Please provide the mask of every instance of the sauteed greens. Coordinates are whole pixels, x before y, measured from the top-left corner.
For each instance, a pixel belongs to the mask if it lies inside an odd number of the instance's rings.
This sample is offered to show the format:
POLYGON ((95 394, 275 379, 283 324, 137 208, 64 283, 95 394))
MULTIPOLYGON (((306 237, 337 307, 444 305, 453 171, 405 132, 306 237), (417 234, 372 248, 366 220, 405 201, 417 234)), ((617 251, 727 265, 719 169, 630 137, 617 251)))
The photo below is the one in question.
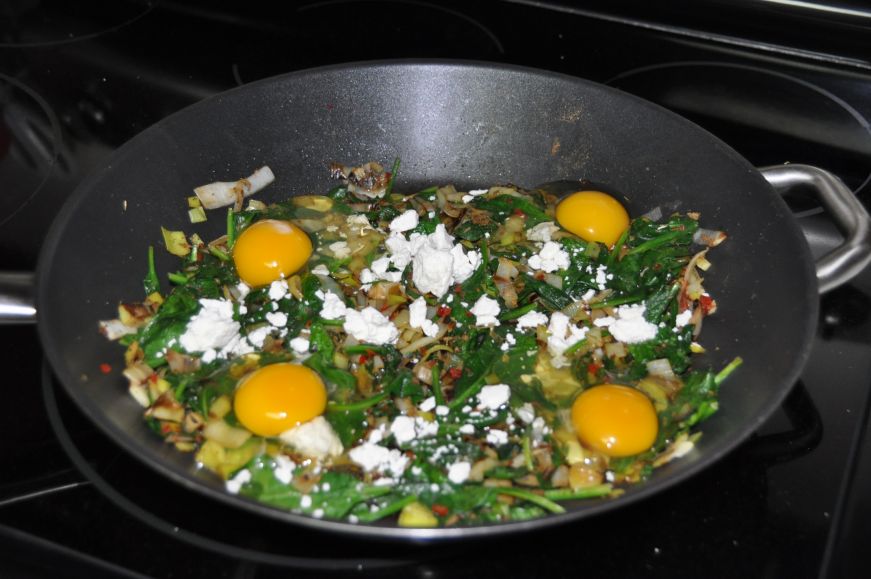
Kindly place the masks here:
MULTIPOLYGON (((163 283, 150 252, 143 302, 121 304, 118 319, 101 323, 104 334, 123 343, 129 388, 156 433, 224 480, 228 490, 298 513, 361 524, 396 515, 401 526, 432 527, 521 520, 564 511, 563 501, 618 496, 625 486, 645 480, 656 467, 690 451, 698 434, 689 429, 717 411, 717 392, 724 379, 741 363, 739 358, 718 372, 691 369, 703 318, 716 310, 716 301, 703 290, 701 273, 711 266, 706 253, 726 235, 700 228, 697 214, 638 217, 619 227, 612 247, 580 237, 577 211, 556 217, 558 198, 508 185, 466 192, 447 185, 401 194, 394 189, 395 173, 371 162, 359 168, 332 167, 341 184, 324 195, 297 196, 271 206, 254 200, 242 211, 242 193, 231 193, 226 235, 208 243, 195 234, 163 230, 166 247, 181 260, 163 283), (241 244, 256 223, 272 223, 287 222, 306 233, 286 249, 304 266, 271 282, 246 284, 241 244), (285 364, 301 377, 272 383, 259 370, 285 364), (311 415, 287 425, 285 414, 312 406, 311 415), (276 394, 291 382, 296 394, 276 394)), ((584 216, 594 229, 614 224, 593 210, 584 216)), ((247 242, 254 254, 275 250, 267 234, 265 243, 247 242)))

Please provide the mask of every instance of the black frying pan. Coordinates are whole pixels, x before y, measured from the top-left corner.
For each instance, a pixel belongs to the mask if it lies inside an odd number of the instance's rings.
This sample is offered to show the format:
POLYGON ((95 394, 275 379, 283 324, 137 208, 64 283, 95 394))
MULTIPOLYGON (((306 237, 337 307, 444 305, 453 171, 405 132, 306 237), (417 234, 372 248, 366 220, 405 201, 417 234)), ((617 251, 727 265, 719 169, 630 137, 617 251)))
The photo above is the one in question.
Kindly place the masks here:
MULTIPOLYGON (((505 66, 429 62, 361 64, 317 69, 269 79, 216 96, 161 121, 122 147, 101 169, 80 185, 55 222, 41 254, 37 277, 37 303, 41 341, 57 377, 86 414, 125 449, 176 482, 249 511, 303 525, 353 535, 414 539, 460 537, 519 531, 582 518, 641 499, 689 477, 721 457, 760 426, 792 387, 808 354, 817 319, 818 283, 811 255, 785 204, 759 171, 717 139, 687 121, 649 103, 611 89, 563 75, 505 66), (746 362, 723 388, 720 413, 704 424, 704 436, 691 454, 658 470, 649 482, 630 488, 620 499, 572 503, 565 514, 532 521, 461 529, 401 529, 388 522, 368 527, 302 517, 225 493, 221 481, 195 468, 192 458, 167 446, 144 425, 141 409, 126 392, 121 348, 97 334, 97 320, 113 317, 117 302, 141 295, 147 246, 160 243, 159 226, 198 232, 205 239, 221 234, 224 219, 217 215, 198 227, 187 222, 185 199, 194 187, 213 180, 235 180, 264 163, 272 167, 278 180, 258 197, 270 201, 329 189, 328 162, 390 161, 398 155, 402 160, 397 189, 412 191, 423 185, 453 183, 461 188, 511 182, 525 187, 557 179, 584 179, 607 184, 625 195, 634 216, 659 206, 666 212, 700 210, 704 225, 728 231, 729 241, 715 250, 706 286, 720 304, 717 314, 706 321, 701 340, 709 349, 697 364, 719 368, 739 354, 746 362), (98 370, 103 362, 115 368, 108 376, 98 370)), ((852 246, 833 258, 837 269, 823 280, 829 286, 864 264, 868 251, 852 246)), ((788 182, 818 174, 780 168, 768 177, 788 182)), ((165 272, 176 266, 172 257, 159 257, 158 270, 165 272)), ((836 204, 846 216, 857 210, 836 204)))

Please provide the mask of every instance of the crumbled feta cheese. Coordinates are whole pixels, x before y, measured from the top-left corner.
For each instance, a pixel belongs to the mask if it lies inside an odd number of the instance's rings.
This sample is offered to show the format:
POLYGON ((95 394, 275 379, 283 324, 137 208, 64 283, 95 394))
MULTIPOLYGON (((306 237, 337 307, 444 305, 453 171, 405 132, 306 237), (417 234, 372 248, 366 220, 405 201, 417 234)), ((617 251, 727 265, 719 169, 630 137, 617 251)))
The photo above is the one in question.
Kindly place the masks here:
POLYGON ((308 353, 310 346, 310 342, 307 338, 300 336, 290 339, 290 346, 293 351, 297 354, 303 354, 308 353))
POLYGON ((246 283, 240 281, 236 286, 237 291, 240 299, 243 299, 250 293, 251 289, 246 283))
POLYGON ((570 264, 570 259, 568 253, 562 249, 561 245, 552 241, 547 241, 538 253, 529 257, 527 262, 530 267, 537 270, 541 270, 549 273, 559 270, 568 268, 570 264))
POLYGON ((342 444, 329 422, 322 416, 318 416, 313 419, 281 433, 279 437, 282 441, 294 447, 297 451, 305 456, 321 460, 329 456, 340 456, 344 450, 342 444))
POLYGON ((338 241, 332 243, 328 246, 334 257, 338 259, 343 259, 348 257, 352 254, 349 245, 344 241, 338 241))
POLYGON ((377 344, 395 343, 399 337, 399 333, 395 325, 386 317, 373 307, 367 307, 360 311, 348 309, 345 314, 344 330, 358 340, 362 342, 377 344))
POLYGON ((397 416, 390 425, 390 432, 394 437, 397 443, 401 445, 405 444, 419 438, 425 438, 433 436, 438 433, 438 424, 427 420, 421 417, 397 416))
POLYGON ((348 310, 343 300, 334 293, 329 291, 325 292, 318 290, 315 295, 324 301, 320 312, 320 316, 326 319, 332 320, 344 318, 348 310))
POLYGON ((551 242, 553 234, 559 231, 559 227, 553 222, 542 222, 527 230, 526 235, 527 240, 531 241, 546 242, 551 242))
POLYGON ((436 402, 435 397, 431 396, 426 399, 419 405, 419 409, 424 412, 428 412, 432 410, 436 407, 436 402))
POLYGON ((507 333, 505 337, 505 344, 506 342, 509 346, 513 346, 516 344, 516 340, 513 334, 509 333, 507 333))
POLYGON ((284 279, 274 281, 270 284, 268 292, 269 298, 273 301, 279 301, 287 295, 288 291, 288 284, 284 279))
POLYGON ((440 250, 425 244, 415 255, 412 262, 412 279, 416 288, 422 293, 432 293, 439 298, 446 293, 451 284, 452 278, 452 258, 449 251, 440 250))
POLYGON ((242 486, 250 481, 252 477, 251 472, 246 469, 242 469, 232 478, 225 482, 225 487, 227 491, 233 494, 238 494, 242 486))
POLYGON ((276 466, 273 472, 276 479, 285 484, 289 484, 292 479, 294 470, 296 469, 296 464, 286 456, 282 454, 275 457, 276 466))
POLYGON ((615 311, 615 316, 616 320, 608 326, 610 334, 617 340, 626 343, 638 343, 650 340, 656 337, 658 330, 657 325, 647 321, 644 316, 646 309, 645 304, 621 305, 615 311))
POLYGON ((570 319, 564 314, 560 312, 554 312, 551 316, 550 322, 548 328, 548 336, 547 340, 548 350, 552 357, 551 361, 551 365, 556 368, 567 366, 569 362, 563 355, 564 351, 584 338, 588 331, 588 327, 579 327, 570 323, 570 319))
POLYGON ((323 517, 324 515, 324 511, 321 507, 316 509, 311 512, 313 518, 319 519, 323 517))
POLYGON ((533 405, 527 402, 517 408, 515 412, 518 418, 527 424, 531 424, 535 418, 535 413, 533 405))
POLYGON ((202 308, 189 320, 184 332, 179 338, 179 344, 189 353, 215 350, 215 357, 225 357, 233 355, 240 355, 254 351, 252 347, 240 334, 241 325, 233 319, 234 305, 230 300, 201 298, 199 302, 202 308))
POLYGON ((464 253, 463 245, 457 244, 450 251, 452 262, 452 284, 462 283, 472 276, 481 263, 482 257, 479 251, 473 250, 464 253))
POLYGON ((607 268, 603 263, 597 267, 595 274, 596 276, 595 281, 600 291, 607 288, 607 282, 609 274, 612 278, 613 275, 607 273, 607 268))
POLYGON ((372 230, 374 229, 365 215, 359 214, 352 215, 349 215, 346 220, 348 226, 356 231, 358 235, 362 236, 367 230, 372 230))
POLYGON ((465 281, 480 266, 481 256, 477 251, 465 252, 460 244, 454 245, 452 236, 448 234, 443 224, 439 224, 432 234, 424 235, 413 233, 408 241, 399 233, 394 233, 385 241, 391 253, 392 264, 401 271, 410 261, 412 265, 412 278, 415 285, 421 293, 431 292, 438 297, 443 296, 451 285, 465 281))
POLYGON ((464 424, 459 428, 459 432, 463 434, 468 434, 470 435, 475 433, 475 429, 474 425, 470 424, 464 424))
POLYGON ((544 436, 550 432, 550 430, 545 421, 542 417, 536 417, 532 423, 532 438, 535 445, 540 444, 543 440, 544 436))
POLYGON ((408 464, 409 458, 400 451, 396 449, 390 449, 370 442, 366 442, 351 449, 348 454, 350 459, 361 467, 367 472, 376 472, 388 474, 395 476, 401 476, 408 464))
POLYGON ((688 309, 682 312, 676 316, 675 325, 676 328, 682 328, 688 324, 692 316, 692 310, 688 309))
POLYGON ((581 298, 584 302, 587 302, 595 296, 597 292, 592 289, 590 289, 582 295, 581 298))
POLYGON ((256 348, 262 348, 266 337, 271 333, 272 328, 268 326, 260 326, 247 334, 247 339, 250 344, 256 348))
POLYGON ((418 214, 415 210, 409 209, 392 220, 389 225, 390 232, 398 232, 400 233, 411 230, 417 227, 419 223, 419 218, 418 214))
POLYGON ((485 194, 490 190, 486 189, 479 189, 475 190, 471 190, 465 195, 461 197, 463 203, 468 203, 474 199, 475 197, 480 196, 485 194))
POLYGON ((483 295, 476 302, 469 312, 476 316, 476 326, 481 327, 497 326, 501 324, 497 318, 500 312, 498 301, 483 295))
POLYGON ((274 327, 278 328, 285 327, 288 321, 288 316, 283 312, 269 312, 264 316, 267 322, 274 327))
POLYGON ((508 441, 508 434, 506 431, 498 429, 491 429, 487 432, 486 439, 487 443, 494 446, 498 446, 506 444, 508 441))
POLYGON ((461 484, 467 480, 471 471, 471 464, 466 461, 460 461, 450 465, 448 471, 448 477, 450 481, 456 484, 461 484))
POLYGON ((301 497, 300 502, 300 507, 306 509, 310 507, 312 503, 312 499, 310 495, 306 494, 301 497))
POLYGON ((447 416, 450 412, 450 410, 448 406, 442 405, 440 405, 435 408, 436 415, 439 416, 447 416))
POLYGON ((374 260, 371 265, 371 270, 374 274, 379 276, 384 275, 387 271, 391 261, 389 257, 385 256, 374 260))
POLYGON ((323 264, 319 264, 312 269, 311 272, 316 275, 325 276, 329 276, 330 273, 327 267, 323 264))
POLYGON ((495 410, 507 403, 510 397, 510 387, 505 384, 496 384, 494 385, 488 385, 483 387, 477 396, 480 406, 488 409, 495 410))
POLYGON ((409 325, 413 328, 418 328, 422 329, 424 334, 429 337, 437 336, 439 329, 438 325, 427 318, 427 304, 423 297, 419 297, 411 303, 409 307, 409 325))
POLYGON ((535 311, 530 311, 516 319, 517 325, 517 330, 523 330, 526 328, 534 328, 548 323, 548 319, 545 314, 535 311))

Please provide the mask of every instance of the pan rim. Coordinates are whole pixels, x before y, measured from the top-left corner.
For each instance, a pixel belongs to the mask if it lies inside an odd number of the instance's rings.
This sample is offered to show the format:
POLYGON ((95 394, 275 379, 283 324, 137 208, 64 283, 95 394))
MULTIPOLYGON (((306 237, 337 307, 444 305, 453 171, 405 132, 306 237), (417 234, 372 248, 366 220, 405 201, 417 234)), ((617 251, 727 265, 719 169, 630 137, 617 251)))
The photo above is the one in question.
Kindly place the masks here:
MULTIPOLYGON (((54 373, 65 390, 89 419, 114 441, 142 462, 179 484, 230 505, 293 524, 358 538, 424 542, 509 534, 565 524, 635 503, 687 480, 731 452, 761 426, 781 404, 800 375, 811 352, 818 321, 819 300, 811 252, 797 224, 791 220, 787 228, 794 238, 806 281, 802 297, 808 309, 801 350, 793 353, 792 363, 786 375, 779 378, 788 387, 781 387, 752 419, 744 422, 730 441, 708 449, 705 458, 688 464, 667 479, 654 480, 628 488, 624 495, 616 499, 602 499, 583 503, 583 508, 526 521, 513 521, 454 528, 412 529, 395 526, 357 525, 346 522, 323 520, 282 510, 211 486, 187 473, 177 472, 171 465, 153 459, 137 441, 108 421, 99 419, 105 414, 98 404, 80 395, 70 385, 79 381, 65 366, 48 330, 49 324, 40 320, 37 325, 41 343, 54 373)), ((296 78, 348 70, 387 68, 395 69, 427 67, 498 70, 559 80, 595 91, 611 93, 681 124, 689 130, 703 133, 731 160, 757 173, 758 178, 776 199, 775 204, 786 205, 750 163, 717 137, 686 119, 653 103, 611 87, 562 73, 527 67, 492 62, 438 59, 404 59, 354 62, 306 69, 266 78, 219 93, 175 112, 136 135, 109 156, 100 167, 79 184, 56 216, 39 254, 36 281, 36 299, 38 315, 49 295, 49 287, 40 281, 48 278, 54 255, 71 218, 106 171, 111 170, 113 164, 127 157, 141 140, 163 130, 179 116, 221 100, 281 82, 290 77, 296 78)))

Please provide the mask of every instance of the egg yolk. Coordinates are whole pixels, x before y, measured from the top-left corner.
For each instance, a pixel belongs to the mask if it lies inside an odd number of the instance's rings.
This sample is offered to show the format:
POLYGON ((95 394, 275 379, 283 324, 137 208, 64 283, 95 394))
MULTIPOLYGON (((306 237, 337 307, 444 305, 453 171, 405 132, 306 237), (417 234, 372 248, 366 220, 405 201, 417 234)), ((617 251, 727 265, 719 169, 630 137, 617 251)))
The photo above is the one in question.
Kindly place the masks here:
POLYGON ((305 265, 312 253, 312 244, 307 234, 294 224, 286 221, 268 219, 254 222, 240 234, 233 248, 233 259, 240 279, 251 287, 263 286, 292 274, 305 265))
POLYGON ((591 448, 613 457, 631 456, 647 450, 653 445, 658 433, 658 418, 652 402, 645 394, 630 387, 619 385, 606 384, 593 387, 581 393, 575 400, 572 407, 572 423, 581 442, 591 448))
POLYGON ((237 419, 249 430, 255 434, 263 436, 275 436, 298 425, 322 414, 326 407, 327 393, 323 382, 317 373, 304 366, 288 363, 277 363, 260 368, 243 379, 236 391, 234 401, 234 409, 237 419))
POLYGON ((629 227, 629 217, 625 208, 615 199, 609 195, 598 191, 579 191, 564 198, 558 205, 556 209, 556 219, 563 228, 590 242, 600 242, 609 247, 615 244, 622 234, 629 227))

